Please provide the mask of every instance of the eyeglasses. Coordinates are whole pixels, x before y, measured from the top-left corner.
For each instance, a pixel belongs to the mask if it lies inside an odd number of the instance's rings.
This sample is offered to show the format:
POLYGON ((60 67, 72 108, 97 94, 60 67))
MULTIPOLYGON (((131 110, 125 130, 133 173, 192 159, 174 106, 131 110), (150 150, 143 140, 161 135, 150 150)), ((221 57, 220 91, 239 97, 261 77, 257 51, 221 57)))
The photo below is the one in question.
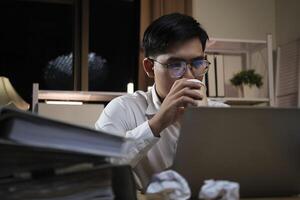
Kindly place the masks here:
POLYGON ((183 61, 181 61, 170 63, 165 64, 158 61, 154 59, 150 58, 147 58, 153 62, 157 62, 158 63, 164 67, 167 68, 172 78, 181 78, 184 74, 189 66, 193 73, 193 74, 196 78, 204 75, 208 72, 209 66, 211 63, 208 61, 204 59, 196 59, 189 62, 183 61))

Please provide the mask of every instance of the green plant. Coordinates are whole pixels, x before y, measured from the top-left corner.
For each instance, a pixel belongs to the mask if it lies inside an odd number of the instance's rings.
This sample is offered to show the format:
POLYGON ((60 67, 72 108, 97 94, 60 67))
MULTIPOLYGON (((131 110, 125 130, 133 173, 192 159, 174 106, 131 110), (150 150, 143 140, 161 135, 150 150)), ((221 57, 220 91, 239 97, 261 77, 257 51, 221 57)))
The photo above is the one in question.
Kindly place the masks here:
POLYGON ((263 77, 259 74, 257 72, 256 74, 254 69, 250 69, 248 70, 243 70, 240 72, 234 75, 233 78, 230 79, 230 82, 235 86, 241 86, 243 84, 249 85, 251 87, 252 85, 256 85, 258 89, 259 88, 263 85, 262 78, 263 77))

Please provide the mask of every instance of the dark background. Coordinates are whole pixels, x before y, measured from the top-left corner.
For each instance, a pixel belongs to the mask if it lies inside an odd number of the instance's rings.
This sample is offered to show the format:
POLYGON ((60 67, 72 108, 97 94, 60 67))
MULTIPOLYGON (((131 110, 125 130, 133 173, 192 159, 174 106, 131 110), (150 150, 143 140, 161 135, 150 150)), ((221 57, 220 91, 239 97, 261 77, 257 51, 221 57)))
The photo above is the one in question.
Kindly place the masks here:
MULTIPOLYGON (((74 40, 74 5, 72 2, 68 4, 51 2, 6 0, 7 1, 0 1, 0 76, 7 76, 17 91, 27 102, 31 103, 32 89, 32 83, 39 83, 40 89, 55 90, 73 90, 73 75, 72 56, 74 40)), ((137 86, 138 64, 139 34, 139 14, 140 4, 138 0, 90 0, 90 30, 89 41, 90 53, 94 53, 94 57, 89 60, 90 67, 89 80, 89 90, 100 91, 126 91, 127 82, 134 82, 137 86), (106 62, 101 64, 104 58, 106 62)))

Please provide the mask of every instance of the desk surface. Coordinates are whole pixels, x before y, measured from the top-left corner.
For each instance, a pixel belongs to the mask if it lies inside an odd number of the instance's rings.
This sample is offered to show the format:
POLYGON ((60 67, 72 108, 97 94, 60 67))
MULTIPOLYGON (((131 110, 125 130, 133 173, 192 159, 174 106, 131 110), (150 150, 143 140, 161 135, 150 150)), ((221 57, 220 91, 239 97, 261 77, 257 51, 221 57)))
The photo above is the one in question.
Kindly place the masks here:
MULTIPOLYGON (((168 198, 164 198, 163 194, 159 195, 159 194, 148 195, 144 195, 139 192, 137 194, 137 199, 140 200, 164 200, 168 198)), ((242 200, 300 200, 300 196, 298 197, 282 197, 266 198, 245 198, 242 200)))
POLYGON ((300 197, 275 197, 273 198, 244 198, 244 200, 300 200, 300 197))

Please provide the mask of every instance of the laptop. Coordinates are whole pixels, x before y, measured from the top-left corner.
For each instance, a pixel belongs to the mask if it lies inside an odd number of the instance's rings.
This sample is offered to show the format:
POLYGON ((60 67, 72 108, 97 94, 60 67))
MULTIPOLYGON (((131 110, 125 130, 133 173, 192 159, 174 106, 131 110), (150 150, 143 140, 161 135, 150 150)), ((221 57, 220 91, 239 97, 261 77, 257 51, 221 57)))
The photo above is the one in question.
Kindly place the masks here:
POLYGON ((188 182, 191 188, 193 197, 197 197, 204 180, 212 179, 217 180, 226 180, 240 183, 240 193, 241 197, 268 197, 291 196, 300 194, 300 109, 268 108, 257 107, 253 108, 206 108, 188 108, 184 115, 180 137, 178 143, 176 155, 172 169, 180 173, 188 182))

